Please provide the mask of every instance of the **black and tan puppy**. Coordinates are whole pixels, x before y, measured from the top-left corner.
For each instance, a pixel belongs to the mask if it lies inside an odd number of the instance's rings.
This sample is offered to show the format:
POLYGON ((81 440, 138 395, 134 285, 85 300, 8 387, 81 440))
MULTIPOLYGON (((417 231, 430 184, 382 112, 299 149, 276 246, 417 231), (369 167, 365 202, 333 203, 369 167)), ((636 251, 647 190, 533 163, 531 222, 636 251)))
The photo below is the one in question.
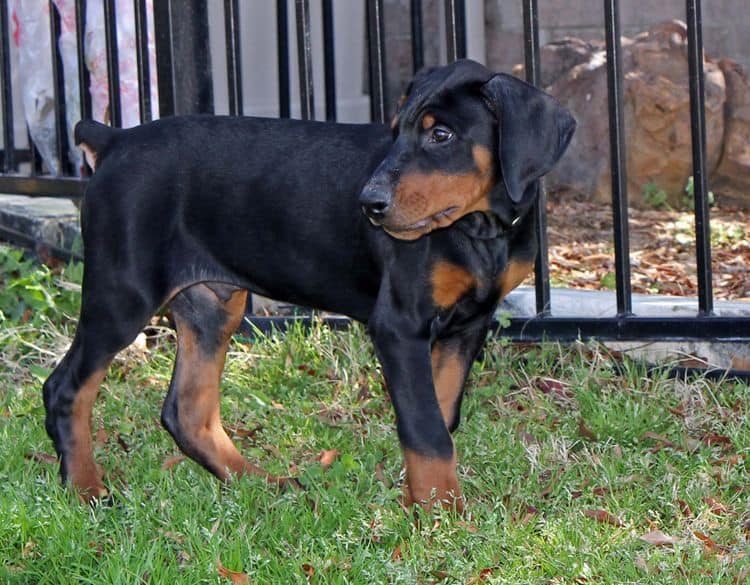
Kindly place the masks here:
POLYGON ((530 272, 535 256, 533 206, 540 179, 564 153, 576 122, 552 97, 508 75, 494 75, 476 62, 462 61, 420 73, 413 81, 391 126, 334 124, 288 120, 218 117, 168 118, 128 130, 115 130, 87 120, 76 127, 76 139, 95 168, 81 207, 85 265, 80 321, 71 348, 44 385, 46 427, 61 460, 61 473, 87 500, 107 493, 92 454, 90 417, 100 384, 114 355, 130 343, 158 309, 169 303, 176 322, 178 346, 175 368, 162 413, 162 421, 182 451, 224 481, 234 474, 252 473, 280 482, 243 458, 224 432, 219 415, 219 382, 230 337, 242 318, 248 291, 344 314, 366 323, 382 366, 393 405, 406 468, 405 503, 463 505, 451 432, 457 428, 463 388, 469 368, 484 340, 497 302, 530 272))

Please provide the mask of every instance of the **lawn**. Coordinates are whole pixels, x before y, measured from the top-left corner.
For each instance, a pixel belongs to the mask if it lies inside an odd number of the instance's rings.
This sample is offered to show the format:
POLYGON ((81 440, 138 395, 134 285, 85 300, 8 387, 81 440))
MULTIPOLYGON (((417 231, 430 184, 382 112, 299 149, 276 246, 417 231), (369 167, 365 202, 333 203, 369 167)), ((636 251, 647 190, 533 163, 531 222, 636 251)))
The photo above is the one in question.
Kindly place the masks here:
POLYGON ((181 459, 172 440, 159 424, 159 412, 171 373, 175 343, 158 319, 145 342, 124 352, 111 369, 95 411, 96 452, 114 496, 112 505, 88 508, 60 486, 51 444, 44 431, 40 384, 68 343, 74 327, 81 268, 76 265, 51 269, 27 261, 6 246, 0 249, 0 582, 53 584, 224 583, 475 583, 745 583, 750 574, 750 386, 732 381, 678 380, 606 351, 596 344, 514 346, 493 339, 472 372, 461 426, 455 436, 461 479, 469 505, 463 518, 450 513, 421 514, 419 523, 399 505, 401 462, 392 413, 369 341, 360 326, 338 333, 321 326, 258 339, 235 338, 223 382, 223 421, 245 455, 274 473, 298 475, 306 490, 283 493, 251 477, 223 486, 191 461, 181 459))

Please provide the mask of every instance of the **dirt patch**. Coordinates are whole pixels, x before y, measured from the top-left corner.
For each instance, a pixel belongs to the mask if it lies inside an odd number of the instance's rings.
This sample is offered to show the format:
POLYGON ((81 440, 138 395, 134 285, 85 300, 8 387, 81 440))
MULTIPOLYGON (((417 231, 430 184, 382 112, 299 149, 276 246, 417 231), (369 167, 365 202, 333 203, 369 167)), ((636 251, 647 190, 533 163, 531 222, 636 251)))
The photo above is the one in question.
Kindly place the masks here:
MULTIPOLYGON (((567 199, 555 201, 553 195, 548 205, 549 247, 551 285, 594 290, 610 290, 615 288, 614 247, 612 231, 612 212, 609 205, 567 199)), ((694 215, 691 211, 629 209, 631 271, 633 292, 685 296, 697 296, 695 248, 694 215)), ((714 299, 737 299, 750 298, 750 213, 739 209, 712 207, 710 214, 714 299)))

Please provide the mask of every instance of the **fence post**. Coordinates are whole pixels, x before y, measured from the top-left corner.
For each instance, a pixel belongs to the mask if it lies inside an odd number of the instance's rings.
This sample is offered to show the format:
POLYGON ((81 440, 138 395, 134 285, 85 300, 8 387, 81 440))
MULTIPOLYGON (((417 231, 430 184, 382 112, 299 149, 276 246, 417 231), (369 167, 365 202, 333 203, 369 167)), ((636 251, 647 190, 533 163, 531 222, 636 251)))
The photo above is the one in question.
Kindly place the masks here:
POLYGON ((207 0, 162 0, 154 3, 154 19, 160 115, 165 116, 197 113, 213 113, 214 108, 208 23, 207 0))

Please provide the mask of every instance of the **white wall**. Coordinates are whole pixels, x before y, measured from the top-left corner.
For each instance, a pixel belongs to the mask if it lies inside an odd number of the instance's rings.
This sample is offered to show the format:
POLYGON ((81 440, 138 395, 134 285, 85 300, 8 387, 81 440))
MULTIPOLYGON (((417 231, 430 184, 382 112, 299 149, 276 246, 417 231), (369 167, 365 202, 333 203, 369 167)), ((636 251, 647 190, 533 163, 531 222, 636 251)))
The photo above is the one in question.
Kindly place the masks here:
MULTIPOLYGON (((254 0, 240 3, 240 28, 244 115, 278 116, 278 72, 275 0, 254 0)), ((369 117, 369 101, 363 90, 365 75, 365 19, 364 2, 348 0, 334 0, 334 35, 335 43, 337 114, 339 121, 367 121, 369 117)), ((209 4, 209 20, 216 113, 228 113, 228 93, 226 81, 226 55, 223 13, 223 3, 213 2, 209 4)), ((311 11, 314 95, 316 118, 324 119, 324 86, 322 16, 321 0, 311 0, 311 11)), ((288 0, 288 27, 292 116, 300 117, 294 0, 288 0)))

